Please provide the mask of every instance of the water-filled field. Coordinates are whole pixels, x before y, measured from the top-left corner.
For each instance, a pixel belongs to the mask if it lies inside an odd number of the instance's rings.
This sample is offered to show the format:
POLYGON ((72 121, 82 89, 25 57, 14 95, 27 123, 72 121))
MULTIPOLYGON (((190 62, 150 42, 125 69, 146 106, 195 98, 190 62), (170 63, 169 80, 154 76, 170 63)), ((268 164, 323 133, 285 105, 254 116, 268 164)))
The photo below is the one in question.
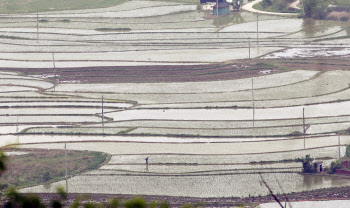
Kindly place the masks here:
MULTIPOLYGON (((188 176, 180 177, 176 176, 142 175, 132 175, 128 176, 122 175, 107 175, 103 176, 93 175, 84 175, 72 178, 68 180, 68 186, 71 193, 83 193, 93 187, 91 192, 96 193, 117 193, 136 194, 140 195, 144 194, 163 195, 165 190, 167 190, 167 195, 174 196, 220 197, 243 197, 265 195, 269 193, 267 189, 260 184, 261 180, 259 174, 248 174, 196 176, 188 176), (137 189, 132 187, 138 187, 137 189), (172 187, 171 189, 166 187, 172 187)), ((348 185, 349 181, 345 179, 320 176, 313 177, 300 175, 295 173, 273 173, 271 174, 262 174, 262 176, 271 186, 278 193, 286 193, 332 187, 339 187, 348 185), (276 181, 281 181, 283 191, 279 187, 276 181)), ((54 186, 60 184, 64 186, 65 182, 60 182, 52 185, 50 189, 46 189, 42 186, 24 189, 23 192, 54 192, 54 186)))
MULTIPOLYGON (((52 149, 62 149, 105 152, 111 155, 111 159, 97 169, 74 176, 68 176, 69 193, 88 193, 183 196, 200 197, 244 197, 270 194, 263 185, 259 172, 276 193, 287 193, 350 185, 349 179, 326 176, 301 175, 302 164, 295 161, 308 154, 317 161, 323 161, 326 166, 345 154, 346 146, 350 144, 350 138, 347 134, 350 127, 349 64, 348 24, 279 16, 261 15, 245 11, 235 12, 216 18, 207 11, 202 11, 195 1, 115 1, 115 4, 100 8, 89 7, 73 10, 61 8, 39 10, 37 23, 36 13, 1 14, 0 38, 0 146, 17 143, 19 148, 52 149)), ((55 192, 55 186, 66 182, 60 181, 50 185, 40 185, 19 190, 23 192, 55 192)), ((10 154, 26 154, 19 150, 10 154)))
MULTIPOLYGON (((350 202, 349 200, 331 200, 329 201, 312 201, 294 202, 288 202, 289 206, 293 206, 295 208, 304 208, 323 207, 333 207, 344 208, 348 207, 348 206, 350 202)), ((262 208, 274 208, 281 207, 276 203, 264 203, 266 204, 261 204, 257 207, 262 208)))

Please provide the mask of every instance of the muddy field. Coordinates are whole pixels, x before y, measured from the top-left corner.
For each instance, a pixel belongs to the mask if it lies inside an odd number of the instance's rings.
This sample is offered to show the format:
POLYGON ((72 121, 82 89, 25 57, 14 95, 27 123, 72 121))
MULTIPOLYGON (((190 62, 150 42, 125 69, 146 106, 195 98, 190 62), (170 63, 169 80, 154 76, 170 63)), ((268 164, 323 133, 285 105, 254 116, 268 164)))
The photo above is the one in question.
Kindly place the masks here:
POLYGON ((76 68, 59 68, 55 70, 48 68, 39 69, 21 68, 0 68, 1 71, 16 71, 29 76, 50 77, 50 80, 57 82, 88 83, 140 83, 173 82, 188 82, 207 81, 226 80, 239 79, 260 76, 264 75, 264 72, 273 73, 283 72, 291 70, 313 70, 318 71, 341 70, 350 69, 350 61, 347 59, 336 57, 330 58, 315 58, 291 59, 247 60, 238 60, 221 63, 219 64, 182 66, 180 65, 166 65, 160 66, 156 65, 132 66, 98 67, 76 68))

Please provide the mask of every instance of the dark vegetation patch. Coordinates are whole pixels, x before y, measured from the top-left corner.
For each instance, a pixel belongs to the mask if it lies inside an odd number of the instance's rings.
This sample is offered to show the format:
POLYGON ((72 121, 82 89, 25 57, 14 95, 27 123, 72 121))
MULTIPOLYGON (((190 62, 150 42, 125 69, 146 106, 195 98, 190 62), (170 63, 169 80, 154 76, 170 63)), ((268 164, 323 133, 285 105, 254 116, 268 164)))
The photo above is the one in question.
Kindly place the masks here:
POLYGON ((0 39, 14 39, 25 40, 29 40, 29 38, 25 38, 16 36, 0 35, 0 39))
POLYGON ((126 31, 131 31, 131 29, 129 28, 97 28, 94 30, 98 31, 107 32, 111 32, 126 31))
MULTIPOLYGON (((7 169, 0 179, 0 190, 15 186, 19 188, 41 184, 56 182, 65 178, 65 151, 63 150, 28 149, 6 149, 6 151, 15 151, 26 152, 29 154, 8 156, 7 163, 7 169)), ((96 169, 107 160, 108 155, 100 152, 67 150, 67 163, 68 175, 75 175, 89 170, 96 169)))
POLYGON ((263 0, 262 2, 253 6, 255 9, 272 12, 285 13, 293 13, 298 11, 300 11, 290 7, 290 4, 294 2, 294 0, 263 0))
POLYGON ((44 23, 46 23, 50 21, 46 19, 45 19, 40 19, 39 22, 44 23))
POLYGON ((72 21, 69 19, 60 19, 62 20, 58 20, 58 22, 61 22, 68 23, 72 21))

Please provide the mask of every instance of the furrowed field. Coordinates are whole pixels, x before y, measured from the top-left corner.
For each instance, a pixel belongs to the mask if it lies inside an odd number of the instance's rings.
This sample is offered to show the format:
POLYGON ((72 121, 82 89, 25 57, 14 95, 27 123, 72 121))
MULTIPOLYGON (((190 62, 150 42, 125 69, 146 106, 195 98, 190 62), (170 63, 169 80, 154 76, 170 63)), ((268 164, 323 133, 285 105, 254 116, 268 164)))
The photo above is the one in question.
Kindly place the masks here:
MULTIPOLYGON (((276 193, 288 193, 346 186, 350 186, 350 181, 344 178, 300 174, 303 165, 294 161, 308 154, 327 165, 344 155, 346 146, 350 144, 349 130, 350 126, 350 22, 307 20, 295 17, 258 14, 246 11, 232 12, 228 15, 216 18, 208 11, 200 10, 199 1, 139 1, 100 1, 97 6, 95 1, 88 1, 85 6, 48 3, 40 5, 37 22, 36 6, 30 3, 14 5, 10 2, 7 11, 0 16, 0 144, 6 152, 5 146, 16 147, 16 151, 8 151, 14 159, 35 149, 58 151, 65 149, 106 153, 106 161, 89 169, 78 173, 68 172, 67 186, 70 193, 126 194, 190 197, 245 197, 266 195, 270 192, 261 183, 259 172, 276 193), (303 136, 303 110, 307 131, 303 136), (145 164, 145 157, 149 157, 149 164, 145 164)), ((20 191, 26 193, 53 193, 57 185, 66 185, 62 177, 48 184, 42 181, 33 186, 22 186, 20 191)))

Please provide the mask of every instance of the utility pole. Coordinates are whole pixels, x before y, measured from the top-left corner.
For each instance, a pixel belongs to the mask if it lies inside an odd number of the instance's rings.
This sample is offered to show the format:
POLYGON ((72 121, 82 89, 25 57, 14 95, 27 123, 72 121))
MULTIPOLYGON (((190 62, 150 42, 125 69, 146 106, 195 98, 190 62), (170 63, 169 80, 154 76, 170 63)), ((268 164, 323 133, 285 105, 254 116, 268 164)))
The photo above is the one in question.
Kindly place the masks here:
POLYGON ((254 80, 252 77, 252 97, 253 111, 253 124, 252 122, 253 126, 253 132, 254 134, 255 122, 255 105, 254 90, 254 80))
POLYGON ((68 173, 67 158, 67 146, 65 142, 65 172, 66 186, 66 191, 68 194, 68 173))
POLYGON ((303 107, 303 129, 304 143, 304 150, 306 146, 305 143, 305 135, 306 131, 305 128, 305 114, 304 113, 305 109, 303 107))
MULTIPOLYGON (((55 61, 54 53, 52 53, 53 66, 54 70, 54 78, 56 82, 56 74, 55 61)), ((55 88, 56 84, 54 82, 54 91, 55 93, 55 88)))
POLYGON ((104 98, 102 94, 102 125, 103 135, 104 133, 104 98))
POLYGON ((338 148, 339 156, 339 160, 341 158, 340 145, 340 132, 338 132, 338 148))
POLYGON ((16 130, 16 134, 18 134, 19 130, 19 123, 18 125, 19 119, 17 114, 16 130))
POLYGON ((250 36, 248 39, 249 53, 249 60, 251 57, 251 45, 250 36))
POLYGON ((19 126, 18 121, 19 123, 19 118, 17 114, 16 130, 17 140, 17 142, 15 143, 19 144, 19 133, 18 135, 19 131, 19 126))
POLYGON ((257 12, 257 46, 258 56, 259 54, 259 12, 257 12))
POLYGON ((37 9, 37 41, 39 41, 39 21, 38 8, 37 9))
POLYGON ((54 72, 54 76, 56 79, 56 74, 55 61, 55 57, 53 52, 52 55, 53 64, 54 72))

